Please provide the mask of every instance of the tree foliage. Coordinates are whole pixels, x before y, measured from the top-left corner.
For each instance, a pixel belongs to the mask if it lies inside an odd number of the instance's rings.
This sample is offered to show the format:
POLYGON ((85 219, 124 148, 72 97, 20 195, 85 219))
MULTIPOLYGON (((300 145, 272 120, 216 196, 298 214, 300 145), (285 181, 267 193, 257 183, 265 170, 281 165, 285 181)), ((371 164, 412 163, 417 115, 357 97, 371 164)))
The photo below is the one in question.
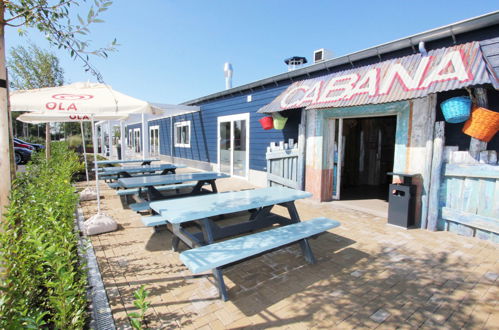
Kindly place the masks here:
POLYGON ((89 50, 90 40, 85 39, 90 32, 89 26, 94 23, 99 23, 103 22, 98 16, 104 12, 111 6, 112 1, 108 0, 94 0, 87 14, 84 18, 79 15, 73 16, 71 10, 79 5, 86 0, 13 0, 9 1, 1 1, 4 3, 6 16, 3 23, 7 26, 18 27, 21 34, 26 33, 26 28, 31 27, 37 29, 44 34, 49 42, 57 47, 68 50, 70 54, 73 58, 82 60, 86 70, 91 72, 96 77, 98 81, 102 82, 102 75, 89 63, 89 55, 91 54, 103 57, 107 57, 109 52, 115 50, 117 43, 115 38, 107 47, 100 48, 93 50, 89 50))
MULTIPOLYGON (((33 44, 26 46, 20 46, 14 47, 10 50, 7 65, 8 69, 10 86, 14 89, 30 89, 60 86, 64 84, 64 69, 60 66, 59 59, 52 53, 44 50, 33 44)), ((20 136, 20 132, 23 132, 22 136, 26 137, 26 131, 22 128, 27 125, 16 120, 21 113, 17 112, 12 115, 12 124, 16 136, 20 136)), ((31 129, 37 131, 37 127, 32 125, 31 129)))
POLYGON ((28 47, 20 46, 15 47, 10 50, 9 58, 7 64, 9 71, 9 79, 11 87, 15 89, 30 89, 60 86, 64 84, 64 71, 59 63, 59 59, 52 53, 44 50, 31 43, 28 47))

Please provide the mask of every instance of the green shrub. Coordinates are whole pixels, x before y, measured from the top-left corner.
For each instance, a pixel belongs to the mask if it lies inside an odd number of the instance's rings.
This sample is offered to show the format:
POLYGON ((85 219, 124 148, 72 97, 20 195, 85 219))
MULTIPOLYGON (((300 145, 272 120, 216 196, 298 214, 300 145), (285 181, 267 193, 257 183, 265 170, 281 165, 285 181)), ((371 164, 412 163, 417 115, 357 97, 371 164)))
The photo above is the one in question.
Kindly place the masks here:
POLYGON ((78 236, 74 229, 75 208, 78 201, 78 195, 74 193, 74 188, 71 184, 72 175, 81 168, 76 154, 68 149, 67 143, 52 143, 52 157, 47 161, 44 157, 44 153, 33 154, 33 162, 27 165, 26 172, 20 173, 14 182, 10 197, 10 204, 4 217, 3 232, 0 233, 0 269, 2 269, 0 307, 0 329, 37 328, 79 329, 84 327, 86 320, 86 275, 77 252, 78 244, 78 236))

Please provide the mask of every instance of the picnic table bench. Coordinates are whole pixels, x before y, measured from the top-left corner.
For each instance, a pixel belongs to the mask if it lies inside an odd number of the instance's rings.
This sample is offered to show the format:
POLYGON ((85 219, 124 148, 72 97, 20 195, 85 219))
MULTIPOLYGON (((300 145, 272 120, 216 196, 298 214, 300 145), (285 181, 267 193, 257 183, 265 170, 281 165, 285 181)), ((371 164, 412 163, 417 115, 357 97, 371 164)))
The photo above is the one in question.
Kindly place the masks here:
POLYGON ((257 189, 189 197, 178 200, 166 200, 150 202, 149 207, 158 214, 142 218, 142 222, 147 226, 156 227, 162 225, 169 225, 173 234, 172 247, 177 252, 180 240, 193 250, 188 253, 182 252, 181 257, 194 274, 211 268, 216 279, 219 292, 222 299, 227 301, 228 297, 222 275, 222 267, 248 257, 257 255, 266 251, 299 241, 307 261, 314 262, 314 258, 308 242, 307 238, 339 225, 335 220, 315 220, 301 223, 298 213, 294 204, 295 200, 310 197, 311 193, 283 187, 269 187, 257 189), (219 227, 211 218, 241 211, 251 211, 247 221, 219 227), (256 233, 218 243, 214 241, 274 226, 275 223, 291 229, 271 229, 269 234, 256 233), (276 204, 285 207, 289 214, 289 218, 276 215, 269 212, 276 204), (194 222, 201 226, 201 232, 191 232, 186 229, 185 225, 194 222), (269 240, 268 244, 261 244, 264 239, 269 240), (246 244, 254 248, 245 249, 246 244), (222 251, 226 251, 225 255, 221 256, 222 251), (231 245, 235 248, 227 250, 231 245), (242 249, 237 252, 237 246, 242 249))
POLYGON ((314 255, 307 239, 318 234, 339 226, 340 222, 321 217, 303 222, 295 223, 277 228, 211 244, 184 251, 180 254, 180 258, 193 274, 198 274, 208 270, 212 270, 217 283, 220 296, 224 301, 228 300, 228 294, 223 281, 222 267, 232 264, 250 257, 254 257, 277 248, 283 247, 293 243, 299 242, 306 261, 312 264, 316 262, 314 255))

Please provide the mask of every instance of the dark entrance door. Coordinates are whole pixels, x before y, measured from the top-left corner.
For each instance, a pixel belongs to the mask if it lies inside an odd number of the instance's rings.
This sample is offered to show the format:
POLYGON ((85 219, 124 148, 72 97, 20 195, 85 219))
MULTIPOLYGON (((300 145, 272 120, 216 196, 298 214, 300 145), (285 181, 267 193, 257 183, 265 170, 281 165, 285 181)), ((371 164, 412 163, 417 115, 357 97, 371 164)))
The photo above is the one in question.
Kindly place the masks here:
POLYGON ((344 154, 341 183, 341 200, 356 199, 387 199, 389 177, 385 174, 393 170, 395 144, 396 120, 396 116, 389 116, 385 117, 354 118, 343 120, 344 154))

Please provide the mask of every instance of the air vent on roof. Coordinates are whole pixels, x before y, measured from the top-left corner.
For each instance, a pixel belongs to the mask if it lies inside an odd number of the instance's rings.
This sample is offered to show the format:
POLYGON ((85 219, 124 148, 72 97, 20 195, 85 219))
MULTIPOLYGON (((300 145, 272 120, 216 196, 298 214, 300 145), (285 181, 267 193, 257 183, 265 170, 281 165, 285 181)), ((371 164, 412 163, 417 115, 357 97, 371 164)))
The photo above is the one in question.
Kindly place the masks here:
POLYGON ((294 56, 289 58, 284 60, 284 61, 288 66, 288 71, 292 71, 297 69, 301 67, 305 64, 307 63, 307 59, 305 57, 295 56, 294 56))
POLYGON ((315 50, 314 53, 313 57, 314 59, 314 63, 316 63, 332 58, 332 52, 326 49, 322 48, 322 49, 315 50))

